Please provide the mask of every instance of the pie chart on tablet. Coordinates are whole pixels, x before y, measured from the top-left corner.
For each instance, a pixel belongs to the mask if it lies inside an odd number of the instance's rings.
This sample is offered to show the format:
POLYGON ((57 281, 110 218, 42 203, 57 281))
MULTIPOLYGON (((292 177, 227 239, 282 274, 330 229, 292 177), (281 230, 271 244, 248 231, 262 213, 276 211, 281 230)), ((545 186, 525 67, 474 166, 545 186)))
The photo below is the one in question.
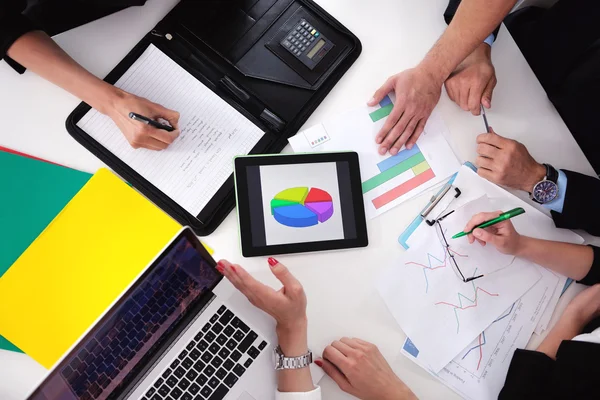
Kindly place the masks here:
POLYGON ((276 221, 282 225, 294 228, 302 228, 309 227, 324 223, 332 217, 334 210, 332 198, 330 194, 324 190, 316 188, 304 187, 294 187, 279 192, 270 202, 271 213, 276 221))

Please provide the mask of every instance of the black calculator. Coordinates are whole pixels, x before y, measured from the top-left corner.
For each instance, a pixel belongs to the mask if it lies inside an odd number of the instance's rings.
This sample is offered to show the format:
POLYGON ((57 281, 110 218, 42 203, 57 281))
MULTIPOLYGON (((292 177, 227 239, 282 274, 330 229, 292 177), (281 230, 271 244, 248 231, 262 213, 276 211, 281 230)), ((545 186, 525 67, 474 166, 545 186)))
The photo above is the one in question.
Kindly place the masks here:
POLYGON ((301 19, 287 34, 280 43, 285 48, 300 61, 310 69, 313 70, 317 65, 335 45, 326 38, 313 26, 304 19, 301 19))

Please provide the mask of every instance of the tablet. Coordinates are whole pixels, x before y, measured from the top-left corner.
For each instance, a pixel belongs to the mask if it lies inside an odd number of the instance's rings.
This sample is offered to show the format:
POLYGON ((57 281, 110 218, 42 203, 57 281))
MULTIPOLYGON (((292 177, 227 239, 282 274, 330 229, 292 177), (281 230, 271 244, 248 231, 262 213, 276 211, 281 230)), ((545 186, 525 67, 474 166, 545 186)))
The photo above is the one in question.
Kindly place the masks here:
POLYGON ((350 248, 368 246, 368 240, 358 156, 356 152, 326 153, 235 157, 234 172, 242 254, 246 257, 350 248))

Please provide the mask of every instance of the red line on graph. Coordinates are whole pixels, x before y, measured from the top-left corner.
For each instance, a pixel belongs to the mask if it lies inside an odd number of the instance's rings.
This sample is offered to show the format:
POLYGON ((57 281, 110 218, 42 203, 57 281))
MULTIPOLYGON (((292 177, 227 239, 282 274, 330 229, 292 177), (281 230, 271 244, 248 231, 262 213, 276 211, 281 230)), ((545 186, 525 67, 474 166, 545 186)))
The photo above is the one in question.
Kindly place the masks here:
MULTIPOLYGON (((416 262, 406 262, 405 265, 416 265, 429 270, 435 270, 440 268, 444 268, 447 266, 447 262, 448 258, 446 252, 444 252, 444 257, 443 264, 435 267, 431 266, 427 266, 416 262)), ((459 254, 459 253, 451 249, 448 250, 460 257, 468 257, 468 255, 459 254)), ((428 256, 430 256, 429 253, 428 256)))
POLYGON ((500 295, 496 293, 495 294, 488 292, 485 290, 479 287, 477 287, 475 293, 475 299, 472 305, 466 306, 467 307, 462 306, 458 306, 454 304, 445 302, 438 302, 434 304, 437 305, 448 305, 453 307, 456 309, 465 310, 471 308, 476 307, 478 303, 478 299, 477 292, 481 291, 485 293, 490 296, 491 296, 495 297, 500 295))

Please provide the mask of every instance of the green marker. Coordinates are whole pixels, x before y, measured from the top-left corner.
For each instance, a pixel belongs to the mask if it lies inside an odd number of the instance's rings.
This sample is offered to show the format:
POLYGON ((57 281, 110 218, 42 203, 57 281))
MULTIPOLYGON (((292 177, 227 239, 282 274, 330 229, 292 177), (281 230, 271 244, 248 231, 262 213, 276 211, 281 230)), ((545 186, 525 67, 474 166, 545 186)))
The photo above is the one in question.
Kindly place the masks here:
POLYGON ((498 217, 486 222, 482 223, 478 225, 472 230, 468 232, 461 232, 456 234, 451 238, 454 239, 459 238, 467 235, 472 233, 474 229, 480 228, 482 229, 512 218, 525 213, 524 209, 519 207, 503 213, 498 217))

